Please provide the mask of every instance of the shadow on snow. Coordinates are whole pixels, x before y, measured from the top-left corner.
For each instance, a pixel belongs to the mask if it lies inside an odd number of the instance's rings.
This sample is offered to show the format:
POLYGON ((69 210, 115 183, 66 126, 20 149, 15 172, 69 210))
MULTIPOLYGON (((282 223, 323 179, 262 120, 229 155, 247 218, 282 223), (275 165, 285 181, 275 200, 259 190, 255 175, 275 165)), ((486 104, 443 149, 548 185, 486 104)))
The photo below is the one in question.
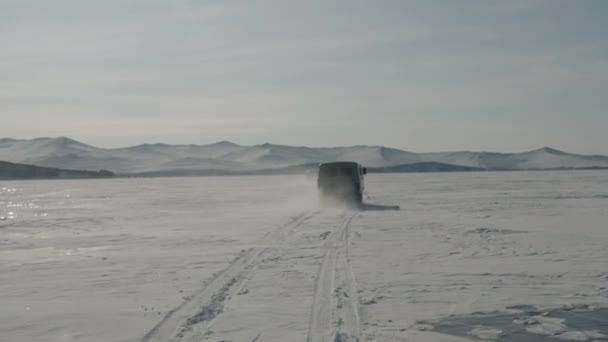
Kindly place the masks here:
POLYGON ((367 203, 363 202, 364 203, 358 204, 355 208, 355 209, 363 211, 377 211, 396 210, 400 210, 400 206, 394 205, 384 205, 367 203))

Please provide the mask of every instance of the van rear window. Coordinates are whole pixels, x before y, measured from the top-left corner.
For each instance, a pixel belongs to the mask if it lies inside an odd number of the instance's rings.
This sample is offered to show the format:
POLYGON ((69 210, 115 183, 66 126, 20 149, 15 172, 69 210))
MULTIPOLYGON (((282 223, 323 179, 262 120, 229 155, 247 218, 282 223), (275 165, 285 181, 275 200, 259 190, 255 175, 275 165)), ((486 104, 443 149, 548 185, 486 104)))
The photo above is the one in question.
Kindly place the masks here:
POLYGON ((340 175, 343 176, 354 176, 354 169, 351 167, 341 167, 340 170, 340 175))
POLYGON ((357 169, 350 166, 324 166, 326 167, 322 167, 319 171, 320 175, 327 177, 331 177, 344 176, 352 177, 356 175, 357 171, 357 169))
POLYGON ((338 176, 338 168, 334 166, 328 166, 320 169, 319 172, 321 175, 326 176, 333 177, 338 176))

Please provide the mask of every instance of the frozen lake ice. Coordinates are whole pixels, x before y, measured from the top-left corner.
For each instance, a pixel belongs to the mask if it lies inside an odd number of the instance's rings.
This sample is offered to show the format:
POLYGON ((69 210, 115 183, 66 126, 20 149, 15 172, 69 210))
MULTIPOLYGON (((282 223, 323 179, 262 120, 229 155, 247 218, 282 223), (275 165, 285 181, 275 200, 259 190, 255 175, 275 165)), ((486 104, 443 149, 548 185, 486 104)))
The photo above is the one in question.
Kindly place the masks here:
POLYGON ((608 173, 604 171, 546 172, 521 172, 369 175, 366 183, 368 210, 319 209, 314 181, 294 176, 181 178, 0 182, 0 316, 1 341, 366 341, 489 341, 542 340, 603 341, 607 339, 608 275, 608 173), (401 211, 373 210, 398 205, 401 211))

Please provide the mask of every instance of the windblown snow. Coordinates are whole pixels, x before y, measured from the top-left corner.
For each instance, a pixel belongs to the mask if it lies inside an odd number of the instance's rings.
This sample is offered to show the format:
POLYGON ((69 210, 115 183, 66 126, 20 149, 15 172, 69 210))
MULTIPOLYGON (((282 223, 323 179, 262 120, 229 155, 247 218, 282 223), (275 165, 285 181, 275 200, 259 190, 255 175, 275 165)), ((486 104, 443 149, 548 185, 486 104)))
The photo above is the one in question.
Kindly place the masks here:
POLYGON ((368 175, 366 203, 360 210, 318 207, 314 182, 298 176, 223 177, 39 181, 2 182, 0 188, 0 335, 5 341, 134 341, 260 341, 422 341, 606 341, 608 323, 608 249, 608 174, 604 171, 540 171, 534 172, 368 175))
POLYGON ((242 146, 225 141, 209 145, 185 145, 145 144, 126 148, 108 149, 97 148, 65 137, 59 138, 39 138, 30 140, 0 139, 0 160, 41 166, 62 168, 92 170, 106 169, 117 173, 129 173, 174 170, 216 170, 237 171, 276 168, 338 160, 355 161, 369 167, 383 167, 426 162, 433 162, 488 169, 547 169, 608 167, 608 156, 590 156, 571 154, 548 148, 522 153, 505 154, 481 152, 415 153, 378 146, 360 146, 325 148, 312 148, 267 144, 252 146, 242 146))

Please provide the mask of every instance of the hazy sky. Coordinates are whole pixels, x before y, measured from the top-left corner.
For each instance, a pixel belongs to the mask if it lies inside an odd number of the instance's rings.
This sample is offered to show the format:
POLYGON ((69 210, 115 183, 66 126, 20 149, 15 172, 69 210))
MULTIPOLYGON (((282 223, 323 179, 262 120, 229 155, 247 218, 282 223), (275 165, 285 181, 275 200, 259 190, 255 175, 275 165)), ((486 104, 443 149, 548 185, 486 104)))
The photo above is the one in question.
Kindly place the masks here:
POLYGON ((103 0, 0 0, 0 137, 68 136, 99 147, 118 147, 146 142, 208 143, 227 139, 241 144, 274 143, 317 146, 368 144, 385 145, 414 151, 467 150, 520 151, 549 146, 575 152, 608 154, 608 0, 439 1, 323 0, 243 0, 103 0))

